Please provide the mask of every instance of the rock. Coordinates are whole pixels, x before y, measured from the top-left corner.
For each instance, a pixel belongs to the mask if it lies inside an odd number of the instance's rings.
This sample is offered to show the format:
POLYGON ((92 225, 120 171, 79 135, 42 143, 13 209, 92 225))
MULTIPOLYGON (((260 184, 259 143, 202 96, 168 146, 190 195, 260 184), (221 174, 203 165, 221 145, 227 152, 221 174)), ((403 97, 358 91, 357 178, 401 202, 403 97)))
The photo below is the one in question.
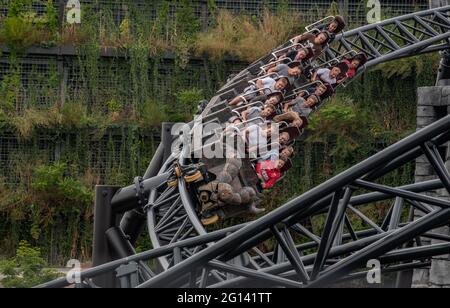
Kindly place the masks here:
POLYGON ((218 175, 217 180, 218 182, 230 184, 232 183, 233 179, 229 173, 225 171, 223 171, 218 175))
POLYGON ((249 194, 251 199, 254 199, 256 197, 256 193, 254 189, 251 187, 244 187, 243 190, 246 190, 249 194))
POLYGON ((251 202, 252 201, 252 197, 250 195, 249 191, 247 189, 243 188, 243 190, 242 188, 240 192, 241 200, 242 204, 247 204, 251 202))
POLYGON ((418 106, 417 112, 419 116, 432 117, 436 117, 437 115, 437 114, 436 110, 434 106, 418 106))
POLYGON ((450 285, 450 261, 438 260, 433 260, 430 272, 430 282, 435 285, 443 286, 446 285, 450 285))
POLYGON ((225 166, 225 168, 224 172, 228 173, 231 177, 233 179, 238 176, 240 170, 241 169, 236 166, 232 164, 228 164, 228 162, 225 166))
POLYGON ((234 205, 240 205, 242 204, 242 200, 240 194, 238 193, 234 193, 229 203, 229 204, 234 205))
POLYGON ((240 195, 233 192, 231 185, 224 183, 219 183, 218 187, 218 191, 219 199, 227 204, 231 204, 233 205, 240 204, 241 200, 240 195))
POLYGON ((441 104, 442 92, 442 88, 438 87, 422 87, 418 89, 418 100, 422 106, 440 106, 441 104))
POLYGON ((417 118, 417 124, 418 128, 423 128, 430 125, 436 121, 437 120, 433 117, 428 117, 422 116, 417 118))
POLYGON ((430 270, 427 268, 423 268, 425 269, 416 269, 414 272, 413 276, 413 280, 412 284, 413 288, 427 288, 430 277, 430 270))
POLYGON ((418 176, 425 176, 434 175, 434 170, 430 164, 431 163, 425 163, 417 162, 416 164, 416 168, 415 175, 418 176))

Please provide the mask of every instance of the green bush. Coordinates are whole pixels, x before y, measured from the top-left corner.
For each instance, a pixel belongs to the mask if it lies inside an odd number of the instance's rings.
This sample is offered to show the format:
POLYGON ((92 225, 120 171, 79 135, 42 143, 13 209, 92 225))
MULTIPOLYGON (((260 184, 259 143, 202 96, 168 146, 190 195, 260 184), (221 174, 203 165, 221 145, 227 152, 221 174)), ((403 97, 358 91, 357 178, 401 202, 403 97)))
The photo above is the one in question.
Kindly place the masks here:
POLYGON ((53 4, 53 0, 47 0, 46 7, 46 13, 43 20, 44 26, 46 26, 52 33, 56 33, 58 31, 59 25, 58 17, 58 13, 56 9, 53 4))
POLYGON ((67 168, 66 164, 60 163, 56 163, 52 165, 37 167, 34 174, 31 187, 38 193, 37 196, 44 201, 47 200, 52 200, 54 204, 48 203, 52 206, 63 206, 66 201, 74 201, 70 206, 82 207, 91 203, 93 199, 92 191, 90 190, 78 180, 65 176, 65 172, 67 168))
POLYGON ((48 265, 46 261, 42 258, 40 249, 32 247, 27 241, 21 241, 16 251, 16 255, 14 258, 0 262, 0 273, 7 277, 2 282, 3 285, 8 288, 29 288, 57 278, 60 274, 53 270, 47 269, 48 265))
POLYGON ((180 120, 184 121, 191 120, 191 119, 197 108, 200 101, 204 98, 202 89, 192 88, 194 89, 180 91, 177 96, 178 103, 177 105, 179 112, 180 120))
POLYGON ((165 108, 153 100, 149 100, 139 106, 139 112, 137 116, 139 121, 140 126, 146 128, 150 128, 159 126, 160 124, 168 119, 165 108))
POLYGON ((14 17, 18 17, 19 16, 24 12, 31 10, 32 6, 33 0, 13 0, 9 2, 8 11, 8 16, 14 17))
POLYGON ((7 114, 11 114, 15 109, 16 98, 20 95, 20 88, 21 84, 19 71, 13 69, 9 74, 5 75, 3 79, 0 84, 0 110, 7 114))
POLYGON ((338 154, 342 157, 351 156, 357 148, 364 145, 363 141, 369 134, 368 128, 370 126, 366 112, 360 109, 350 100, 343 100, 335 99, 325 106, 316 114, 312 117, 309 129, 310 133, 309 142, 316 143, 328 143, 335 140, 335 146, 331 154, 338 154))
MULTIPOLYGON (((31 184, 31 190, 33 194, 32 202, 33 206, 30 214, 32 219, 31 232, 32 239, 38 240, 43 232, 51 228, 55 221, 63 217, 71 219, 73 224, 77 224, 82 219, 82 215, 91 212, 93 200, 93 191, 80 181, 76 179, 66 176, 67 169, 67 165, 62 163, 57 163, 47 166, 42 166, 35 168, 31 184)), ((79 237, 77 228, 72 230, 68 229, 67 237, 72 237, 74 241, 73 245, 76 245, 79 237)), ((76 251, 72 251, 71 257, 75 257, 76 251)))
POLYGON ((87 107, 81 103, 77 102, 66 102, 61 108, 60 113, 61 111, 62 121, 63 125, 68 128, 80 128, 86 123, 87 119, 87 107))
POLYGON ((13 53, 18 53, 23 52, 28 48, 35 45, 40 45, 44 47, 49 47, 55 44, 58 28, 58 15, 51 0, 47 0, 46 5, 47 13, 39 17, 32 8, 32 0, 12 0, 9 6, 8 15, 0 27, 0 43, 6 44, 13 53))
POLYGON ((177 42, 175 48, 177 64, 184 69, 186 67, 189 61, 191 52, 195 43, 196 34, 200 31, 200 24, 194 13, 191 0, 182 0, 178 9, 175 15, 175 41, 177 42))

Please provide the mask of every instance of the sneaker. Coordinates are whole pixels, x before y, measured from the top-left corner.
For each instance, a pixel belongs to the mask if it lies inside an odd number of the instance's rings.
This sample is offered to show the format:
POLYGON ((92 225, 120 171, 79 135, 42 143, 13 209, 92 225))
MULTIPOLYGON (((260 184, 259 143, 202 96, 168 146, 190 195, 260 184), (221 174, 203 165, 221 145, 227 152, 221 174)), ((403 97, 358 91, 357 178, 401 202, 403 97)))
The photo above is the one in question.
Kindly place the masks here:
POLYGON ((219 216, 216 214, 213 215, 209 217, 203 218, 202 217, 201 221, 204 226, 206 226, 216 223, 218 220, 219 222, 219 216))

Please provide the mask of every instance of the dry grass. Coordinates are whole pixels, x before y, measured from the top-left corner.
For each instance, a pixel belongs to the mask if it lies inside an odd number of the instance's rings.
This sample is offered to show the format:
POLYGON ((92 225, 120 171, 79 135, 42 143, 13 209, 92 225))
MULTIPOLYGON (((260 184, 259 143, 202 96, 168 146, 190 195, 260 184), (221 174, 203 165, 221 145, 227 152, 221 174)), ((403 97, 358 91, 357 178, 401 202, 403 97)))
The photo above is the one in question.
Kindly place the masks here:
POLYGON ((78 25, 75 24, 71 25, 66 25, 63 29, 62 33, 60 35, 59 40, 59 44, 64 45, 70 45, 79 46, 87 42, 89 37, 88 34, 78 25))
POLYGON ((236 16, 227 11, 220 11, 216 18, 216 26, 206 32, 200 33, 197 39, 196 48, 198 54, 205 54, 214 59, 219 59, 226 55, 239 58, 242 60, 250 62, 266 54, 284 42, 288 39, 301 31, 300 18, 299 14, 286 12, 281 14, 275 14, 268 11, 264 11, 260 21, 256 21, 246 16, 236 16))
POLYGON ((57 124, 60 124, 61 119, 59 111, 56 105, 48 110, 39 110, 34 108, 30 108, 26 110, 22 116, 15 116, 12 121, 13 126, 17 132, 19 137, 26 139, 33 135, 34 130, 37 128, 50 128, 57 124))
POLYGON ((242 31, 239 30, 238 18, 234 16, 228 11, 219 11, 217 18, 217 25, 209 31, 200 33, 197 40, 197 49, 198 53, 205 53, 216 59, 222 58, 226 53, 232 54, 233 48, 243 35, 242 31))

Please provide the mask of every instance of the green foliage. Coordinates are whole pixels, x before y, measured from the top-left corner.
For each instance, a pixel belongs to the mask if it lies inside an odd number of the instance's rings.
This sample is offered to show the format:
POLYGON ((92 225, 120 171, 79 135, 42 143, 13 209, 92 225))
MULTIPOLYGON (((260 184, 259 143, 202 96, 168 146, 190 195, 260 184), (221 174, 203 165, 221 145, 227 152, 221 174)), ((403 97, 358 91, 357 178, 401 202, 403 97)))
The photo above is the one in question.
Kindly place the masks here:
POLYGON ((25 241, 21 241, 18 246, 15 258, 0 262, 0 272, 7 277, 1 283, 8 288, 29 288, 51 280, 61 276, 56 272, 50 269, 45 269, 48 265, 46 261, 42 258, 40 249, 31 247, 29 243, 25 241))
POLYGON ((32 23, 29 19, 25 19, 21 17, 9 17, 4 21, 1 29, 0 30, 0 42, 6 43, 9 48, 14 52, 19 52, 23 51, 27 48, 38 42, 37 34, 34 28, 32 23))
POLYGON ((195 43, 195 37, 200 29, 200 24, 195 15, 193 10, 191 0, 182 0, 180 5, 175 15, 175 39, 177 43, 175 49, 177 57, 177 61, 178 65, 182 68, 186 67, 189 61, 190 53, 193 49, 192 47, 195 43))
POLYGON ((62 206, 74 206, 80 208, 90 205, 93 199, 92 191, 78 180, 64 176, 67 167, 64 163, 56 163, 53 165, 47 166, 43 166, 36 168, 31 187, 33 188, 35 192, 39 193, 39 198, 50 206, 62 206), (65 204, 67 200, 70 201, 70 205, 65 204))
POLYGON ((56 187, 63 177, 65 168, 65 164, 56 164, 51 166, 45 166, 36 168, 35 175, 32 186, 36 191, 43 191, 56 187))
POLYGON ((177 37, 184 40, 193 40, 196 34, 200 29, 200 24, 194 13, 191 0, 181 0, 180 6, 178 8, 175 15, 175 22, 177 37))
POLYGON ((13 17, 17 17, 19 16, 25 12, 31 10, 32 6, 33 0, 11 0, 8 7, 8 16, 13 17))
POLYGON ((2 22, 0 29, 0 43, 5 43, 13 53, 19 53, 23 52, 29 47, 36 45, 40 45, 44 47, 54 46, 58 28, 58 16, 51 0, 47 0, 46 5, 47 13, 39 17, 32 9, 32 0, 14 0, 10 2, 8 13, 8 17, 2 22))
POLYGON ((149 128, 154 127, 167 120, 168 118, 167 114, 163 107, 153 100, 149 100, 144 103, 140 105, 140 111, 138 115, 141 127, 149 128))
POLYGON ((123 106, 122 103, 121 103, 115 99, 113 99, 109 101, 108 100, 107 105, 109 112, 121 112, 123 110, 123 106))
POLYGON ((334 16, 342 14, 340 12, 338 3, 335 1, 334 1, 331 3, 326 15, 329 16, 334 16))
POLYGON ((217 10, 218 8, 216 3, 215 0, 207 0, 207 4, 209 12, 210 12, 214 14, 217 10))
POLYGON ((334 100, 322 108, 312 119, 309 129, 311 133, 309 137, 309 141, 315 143, 319 142, 325 144, 330 142, 330 138, 337 143, 331 152, 332 156, 338 154, 342 157, 353 154, 357 147, 364 145, 360 143, 368 134, 367 128, 370 127, 364 110, 359 110, 351 100, 342 101, 334 100))
POLYGON ((421 76, 424 72, 427 69, 431 66, 433 69, 437 69, 440 57, 437 53, 436 54, 416 56, 414 57, 405 58, 395 61, 384 63, 374 68, 374 70, 382 72, 382 75, 386 78, 392 78, 397 77, 403 79, 414 76, 421 76))
POLYGON ((133 97, 133 111, 137 111, 137 106, 143 101, 144 101, 148 98, 149 78, 148 80, 149 60, 149 50, 146 44, 141 39, 132 45, 129 50, 130 54, 130 63, 131 65, 130 70, 133 89, 132 93, 133 97))
MULTIPOLYGON (((40 238, 42 231, 42 226, 49 227, 61 214, 65 217, 70 217, 74 223, 78 222, 82 213, 91 208, 93 199, 93 194, 92 190, 78 180, 64 175, 67 169, 66 164, 60 163, 55 163, 54 165, 46 166, 42 166, 35 168, 31 185, 31 190, 34 194, 33 199, 34 208, 32 210, 33 224, 31 230, 32 237, 36 240, 40 238)), ((71 232, 78 232, 75 230, 69 230, 68 236, 79 236, 71 232)))
POLYGON ((10 224, 10 230, 0 243, 4 248, 7 244, 6 240, 15 237, 28 240, 45 248, 44 253, 52 263, 63 263, 69 258, 85 258, 89 253, 91 245, 90 239, 92 214, 93 190, 79 179, 67 176, 69 168, 68 164, 58 163, 50 165, 43 165, 36 161, 30 173, 29 186, 18 189, 12 189, 0 184, 0 216, 9 218, 2 222, 3 229, 10 224), (83 228, 89 233, 83 234, 83 228))
POLYGON ((45 24, 52 33, 56 33, 56 31, 58 31, 59 24, 58 23, 58 13, 56 9, 53 4, 53 0, 47 0, 46 5, 45 24))
POLYGON ((1 82, 0 87, 0 110, 6 114, 11 114, 15 109, 16 99, 19 95, 20 87, 21 86, 20 77, 18 70, 13 68, 10 73, 5 76, 1 82))
POLYGON ((0 263, 0 273, 1 273, 6 276, 13 276, 17 275, 16 262, 13 260, 1 260, 0 263))
POLYGON ((86 123, 87 119, 87 107, 83 103, 70 101, 66 103, 61 107, 61 111, 62 121, 63 125, 68 128, 80 128, 86 123))
POLYGON ((22 270, 24 276, 29 276, 35 273, 40 271, 46 264, 45 260, 41 259, 41 253, 39 248, 33 248, 25 241, 21 241, 17 250, 15 259, 16 263, 22 270))
POLYGON ((192 88, 194 89, 180 91, 177 96, 178 104, 178 113, 181 118, 180 121, 187 121, 192 118, 193 115, 196 110, 198 105, 200 101, 204 98, 202 89, 192 88))

